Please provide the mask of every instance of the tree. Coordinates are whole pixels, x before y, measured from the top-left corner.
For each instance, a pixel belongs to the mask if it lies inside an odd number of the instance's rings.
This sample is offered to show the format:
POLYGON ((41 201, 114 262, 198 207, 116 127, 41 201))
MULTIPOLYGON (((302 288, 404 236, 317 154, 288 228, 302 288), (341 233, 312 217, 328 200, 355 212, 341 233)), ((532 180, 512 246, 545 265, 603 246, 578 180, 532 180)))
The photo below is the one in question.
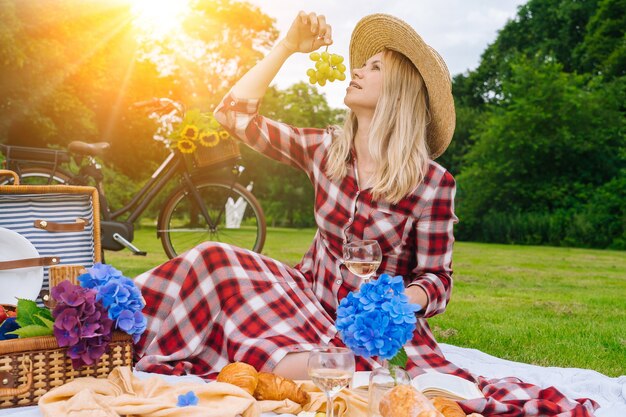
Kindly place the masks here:
POLYGON ((471 133, 481 122, 484 109, 482 98, 478 95, 473 83, 472 76, 472 72, 467 74, 459 74, 453 77, 452 84, 452 90, 455 102, 456 120, 456 125, 453 137, 449 146, 443 155, 436 160, 455 176, 463 171, 463 160, 464 156, 473 145, 473 138, 471 133))
POLYGON ((0 41, 4 58, 0 63, 0 109, 2 113, 0 125, 0 138, 11 143, 42 146, 47 143, 64 144, 76 139, 95 139, 98 132, 96 110, 97 97, 111 81, 110 74, 103 65, 107 60, 117 64, 115 57, 119 48, 104 48, 106 42, 118 46, 122 40, 120 36, 124 23, 118 19, 118 11, 93 2, 82 3, 59 0, 51 2, 2 0, 0 7, 4 24, 0 41))
POLYGON ((194 106, 210 110, 239 75, 253 64, 277 36, 272 19, 250 4, 228 0, 197 0, 190 3, 190 10, 182 31, 176 36, 159 41, 141 36, 134 24, 129 2, 106 2, 95 0, 0 0, 0 14, 3 24, 0 30, 0 111, 0 142, 32 146, 67 145, 71 140, 106 141, 113 143, 110 158, 118 168, 135 179, 145 176, 145 171, 166 152, 151 140, 154 126, 140 111, 130 109, 133 102, 154 97, 172 97, 194 106))
POLYGON ((487 103, 501 99, 501 78, 509 74, 511 60, 521 53, 530 58, 537 55, 550 57, 562 64, 564 72, 571 72, 579 70, 578 64, 571 52, 583 41, 588 23, 597 10, 598 0, 531 0, 519 7, 516 18, 510 21, 499 31, 497 39, 482 53, 479 67, 469 76, 475 88, 487 103))
POLYGON ((502 98, 498 104, 491 106, 484 124, 475 130, 475 144, 467 154, 463 171, 457 178, 459 186, 459 212, 468 228, 479 227, 484 216, 490 213, 539 212, 549 213, 556 210, 577 207, 592 195, 595 189, 615 177, 625 161, 619 150, 624 148, 623 117, 621 107, 625 97, 623 88, 614 88, 595 79, 588 83, 586 76, 565 73, 561 64, 552 59, 539 56, 531 60, 520 54, 511 64, 511 75, 502 80, 502 98))
POLYGON ((476 70, 454 77, 453 89, 457 110, 457 129, 449 151, 440 159, 458 176, 457 210, 461 219, 457 234, 462 239, 541 244, 559 244, 601 247, 621 247, 626 226, 616 203, 624 183, 618 179, 626 164, 626 136, 624 132, 624 104, 626 100, 625 53, 626 3, 622 0, 531 0, 518 9, 517 16, 503 27, 495 41, 486 49, 476 70), (617 197, 607 198, 614 189, 617 197), (603 239, 596 235, 602 229, 603 239))
POLYGON ((608 79, 626 75, 626 0, 601 0, 597 11, 588 22, 586 34, 583 41, 577 45, 572 54, 579 63, 578 67, 579 71, 593 73, 602 74, 608 79))

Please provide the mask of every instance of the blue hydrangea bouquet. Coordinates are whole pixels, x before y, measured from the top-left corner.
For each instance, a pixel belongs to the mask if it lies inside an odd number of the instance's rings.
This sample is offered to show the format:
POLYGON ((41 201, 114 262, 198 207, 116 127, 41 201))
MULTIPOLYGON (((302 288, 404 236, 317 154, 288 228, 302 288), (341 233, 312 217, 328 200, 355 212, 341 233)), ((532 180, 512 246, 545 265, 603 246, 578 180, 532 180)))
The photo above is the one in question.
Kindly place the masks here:
POLYGON ((406 342, 412 339, 417 320, 415 313, 421 309, 419 305, 410 303, 404 292, 404 282, 401 276, 392 277, 387 274, 382 274, 378 279, 363 284, 358 291, 349 293, 340 303, 337 310, 336 326, 343 341, 355 354, 366 358, 375 357, 388 361, 388 365, 405 367, 408 358, 403 347, 406 342))

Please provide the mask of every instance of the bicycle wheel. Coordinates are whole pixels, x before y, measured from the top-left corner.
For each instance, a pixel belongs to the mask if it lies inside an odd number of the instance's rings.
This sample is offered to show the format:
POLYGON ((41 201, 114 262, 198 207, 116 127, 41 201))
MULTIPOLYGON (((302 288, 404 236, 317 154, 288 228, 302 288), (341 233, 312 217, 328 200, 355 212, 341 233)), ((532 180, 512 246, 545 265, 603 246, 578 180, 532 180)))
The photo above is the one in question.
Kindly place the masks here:
POLYGON ((172 258, 188 250, 205 241, 217 241, 260 252, 264 244, 266 233, 266 227, 264 215, 261 207, 254 195, 238 183, 231 184, 230 182, 206 178, 192 180, 208 213, 209 221, 203 216, 202 211, 195 199, 186 186, 182 186, 176 189, 168 198, 160 213, 157 232, 167 255, 172 258))
MULTIPOLYGON (((70 175, 60 170, 55 170, 45 167, 30 167, 19 170, 20 185, 62 185, 69 184, 70 179, 70 175)), ((13 179, 7 179, 0 182, 0 185, 4 185, 13 184, 13 179)))

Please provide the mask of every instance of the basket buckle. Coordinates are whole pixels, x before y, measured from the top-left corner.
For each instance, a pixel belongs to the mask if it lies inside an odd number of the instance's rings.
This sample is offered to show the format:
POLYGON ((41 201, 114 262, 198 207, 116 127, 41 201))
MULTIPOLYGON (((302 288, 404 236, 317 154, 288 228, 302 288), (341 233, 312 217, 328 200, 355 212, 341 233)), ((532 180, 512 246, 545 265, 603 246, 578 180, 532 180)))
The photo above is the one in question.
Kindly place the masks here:
POLYGON ((15 378, 13 374, 9 371, 0 371, 0 388, 14 388, 15 386, 15 378))

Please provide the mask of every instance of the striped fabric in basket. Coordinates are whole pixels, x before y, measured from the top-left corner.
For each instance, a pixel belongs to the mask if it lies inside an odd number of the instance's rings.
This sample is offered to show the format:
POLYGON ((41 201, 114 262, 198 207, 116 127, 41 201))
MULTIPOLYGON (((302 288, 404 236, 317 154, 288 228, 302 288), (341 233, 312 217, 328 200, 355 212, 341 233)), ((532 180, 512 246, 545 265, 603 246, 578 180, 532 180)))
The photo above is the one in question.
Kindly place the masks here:
MULTIPOLYGON (((60 258, 60 264, 71 264, 92 267, 95 261, 99 260, 94 243, 94 204, 91 193, 82 193, 6 194, 0 193, 0 226, 15 231, 29 240, 36 248, 40 256, 55 256, 60 258), (86 222, 84 229, 80 231, 74 231, 52 232, 35 227, 34 222, 38 220, 44 220, 49 223, 73 224, 78 219, 82 219, 86 222)), ((48 267, 44 267, 44 280, 42 290, 49 290, 48 267)))

